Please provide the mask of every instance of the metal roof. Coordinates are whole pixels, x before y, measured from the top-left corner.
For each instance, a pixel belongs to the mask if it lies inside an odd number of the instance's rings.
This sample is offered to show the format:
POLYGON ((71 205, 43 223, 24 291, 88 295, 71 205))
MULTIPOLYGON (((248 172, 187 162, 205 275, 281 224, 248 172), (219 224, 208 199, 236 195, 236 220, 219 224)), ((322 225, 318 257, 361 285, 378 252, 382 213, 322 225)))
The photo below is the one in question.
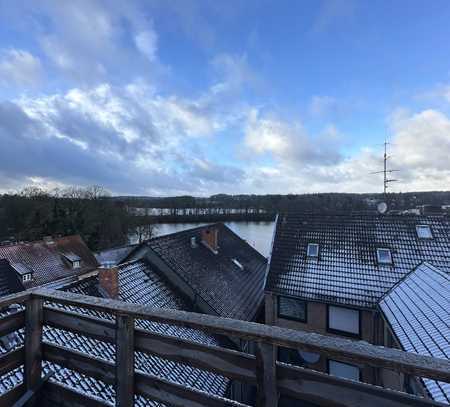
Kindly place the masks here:
MULTIPOLYGON (((434 267, 428 264, 424 263, 411 272, 382 299, 379 306, 384 316, 403 349, 407 351, 443 359, 450 359, 450 276, 434 267)), ((450 403, 450 384, 427 379, 423 379, 425 386, 435 401, 450 403)))
POLYGON ((291 295, 314 301, 334 303, 363 308, 374 308, 379 300, 386 292, 412 269, 424 261, 431 263, 446 272, 450 272, 450 223, 448 218, 436 217, 393 215, 369 215, 289 213, 278 217, 267 282, 266 290, 274 293, 291 295), (393 264, 377 264, 377 248, 388 248, 391 252, 393 264), (430 225, 433 235, 433 239, 421 239, 417 236, 416 225, 430 225), (307 258, 307 247, 309 243, 319 243, 319 258, 307 258))

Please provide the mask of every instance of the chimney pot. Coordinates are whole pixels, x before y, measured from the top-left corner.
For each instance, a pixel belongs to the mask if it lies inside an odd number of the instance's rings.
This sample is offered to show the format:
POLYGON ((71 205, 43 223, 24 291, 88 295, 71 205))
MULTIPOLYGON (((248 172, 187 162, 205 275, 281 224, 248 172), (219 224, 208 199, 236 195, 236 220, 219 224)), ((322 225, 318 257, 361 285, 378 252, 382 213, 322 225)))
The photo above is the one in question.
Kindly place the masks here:
POLYGON ((102 268, 98 269, 98 273, 99 285, 102 290, 109 298, 116 299, 118 298, 119 290, 119 271, 117 267, 112 267, 108 268, 102 268))

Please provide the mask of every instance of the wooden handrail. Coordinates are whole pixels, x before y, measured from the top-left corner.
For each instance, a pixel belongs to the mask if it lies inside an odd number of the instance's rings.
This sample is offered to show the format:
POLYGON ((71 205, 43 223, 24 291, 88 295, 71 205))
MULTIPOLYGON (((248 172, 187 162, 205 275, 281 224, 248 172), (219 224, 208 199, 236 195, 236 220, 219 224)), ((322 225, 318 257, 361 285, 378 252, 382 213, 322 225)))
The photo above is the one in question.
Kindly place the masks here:
POLYGON ((118 313, 130 315, 134 318, 194 328, 220 335, 236 337, 246 340, 268 343, 273 345, 319 353, 325 356, 355 363, 394 370, 398 372, 445 382, 450 382, 450 361, 406 352, 396 349, 376 346, 363 341, 357 341, 336 337, 237 320, 176 310, 156 308, 137 304, 127 303, 115 300, 87 296, 66 292, 43 289, 37 289, 33 294, 45 300, 86 308, 113 314, 118 313))
MULTIPOLYGON (((359 382, 350 381, 318 372, 276 362, 276 346, 302 349, 318 353, 341 360, 395 370, 415 376, 450 382, 450 362, 355 341, 253 323, 173 310, 169 310, 45 289, 33 290, 0 299, 0 309, 15 303, 25 303, 25 309, 0 319, 0 333, 7 334, 25 326, 25 346, 1 356, 4 373, 25 363, 25 386, 20 387, 22 392, 35 386, 41 376, 42 359, 116 386, 116 405, 131 406, 136 394, 176 406, 244 406, 238 403, 202 392, 138 371, 134 372, 134 352, 138 351, 182 363, 230 378, 257 385, 257 407, 276 406, 278 394, 317 403, 321 405, 358 406, 364 403, 394 407, 405 406, 444 406, 433 401, 359 382), (133 322, 140 319, 181 326, 256 342, 256 356, 216 346, 212 346, 137 328, 133 322), (112 363, 83 353, 42 341, 42 326, 50 326, 116 345, 116 362, 112 363), (55 308, 51 304, 73 306, 97 311, 111 315, 111 319, 104 319, 55 308)), ((93 400, 54 383, 49 383, 43 387, 54 392, 54 399, 68 397, 75 401, 85 398, 87 405, 93 400)), ((0 396, 0 403, 19 398, 18 389, 0 396)))

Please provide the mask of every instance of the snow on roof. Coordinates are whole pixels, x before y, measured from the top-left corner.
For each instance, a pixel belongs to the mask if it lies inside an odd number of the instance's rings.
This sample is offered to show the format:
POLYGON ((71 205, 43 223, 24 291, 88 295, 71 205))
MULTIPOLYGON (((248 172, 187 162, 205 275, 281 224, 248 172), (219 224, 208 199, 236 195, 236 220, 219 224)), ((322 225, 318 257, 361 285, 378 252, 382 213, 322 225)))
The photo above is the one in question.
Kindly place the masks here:
POLYGON ((252 321, 263 300, 267 261, 268 260, 225 225, 218 223, 158 237, 147 241, 146 244, 214 310, 219 316, 252 321), (195 237, 197 242, 201 242, 201 232, 206 228, 216 228, 218 232, 218 244, 219 248, 217 254, 200 244, 193 249, 190 238, 195 237))
MULTIPOLYGON (((119 266, 119 284, 120 288, 119 299, 128 302, 158 307, 190 311, 189 307, 166 282, 144 261, 136 261, 119 266)), ((135 352, 135 369, 199 390, 225 397, 230 380, 224 377, 179 363, 167 360, 140 352, 135 352)), ((44 327, 43 337, 44 341, 85 353, 91 356, 111 361, 115 361, 115 351, 113 345, 56 328, 44 327)), ((97 380, 54 364, 46 363, 44 367, 44 372, 51 370, 56 373, 50 380, 57 381, 77 391, 98 397, 104 401, 114 402, 115 393, 113 387, 97 380)), ((223 346, 222 342, 213 335, 195 329, 141 320, 136 320, 136 327, 209 345, 223 346)), ((94 276, 69 285, 64 289, 75 293, 100 297, 102 296, 98 288, 98 278, 94 276)), ((0 378, 0 394, 12 387, 14 383, 21 380, 22 371, 18 370, 0 378)), ((112 316, 104 313, 72 306, 52 305, 53 306, 103 319, 112 319, 112 316)), ((135 406, 145 406, 160 407, 164 405, 153 401, 140 397, 135 400, 135 406)), ((7 351, 0 345, 0 354, 7 351)), ((21 335, 19 345, 23 340, 23 329, 21 335)))
POLYGON ((41 241, 14 244, 6 246, 0 246, 0 259, 4 259, 8 260, 12 267, 25 267, 33 271, 33 280, 29 284, 25 284, 25 288, 32 286, 38 286, 52 282, 56 280, 70 276, 81 274, 96 268, 98 264, 95 258, 80 236, 75 235, 55 239, 51 242, 41 241), (74 269, 62 258, 68 253, 81 259, 81 268, 74 269))
POLYGON ((444 217, 393 215, 351 214, 329 214, 297 213, 279 214, 275 235, 266 290, 279 294, 292 295, 308 300, 346 305, 364 308, 374 308, 381 297, 413 268, 426 261, 446 272, 450 272, 450 220, 444 217), (377 248, 385 248, 390 250, 392 257, 392 264, 379 264, 377 260, 377 248), (433 235, 433 239, 422 239, 417 236, 416 225, 430 225, 433 235), (307 249, 309 242, 321 245, 318 258, 307 257, 307 249))
MULTIPOLYGON (((394 287, 380 302, 379 306, 384 316, 403 349, 407 351, 443 359, 450 359, 450 276, 425 262, 416 268, 394 287)), ((423 379, 425 386, 435 401, 450 403, 450 384, 427 379, 423 379)))

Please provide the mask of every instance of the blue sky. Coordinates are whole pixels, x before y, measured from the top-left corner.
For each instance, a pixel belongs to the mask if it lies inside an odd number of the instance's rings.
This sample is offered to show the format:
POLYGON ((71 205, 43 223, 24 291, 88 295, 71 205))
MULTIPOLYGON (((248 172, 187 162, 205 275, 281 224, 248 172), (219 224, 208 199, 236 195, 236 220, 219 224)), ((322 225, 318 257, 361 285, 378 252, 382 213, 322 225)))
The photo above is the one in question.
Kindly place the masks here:
POLYGON ((193 0, 163 1, 18 1, 0 0, 0 143, 0 192, 15 190, 27 185, 41 185, 47 188, 99 184, 117 194, 154 195, 235 193, 374 192, 382 190, 381 179, 369 173, 382 167, 380 145, 387 136, 391 141, 392 166, 401 170, 395 191, 449 189, 450 179, 450 3, 446 1, 367 1, 345 0, 300 1, 197 1, 193 0))

